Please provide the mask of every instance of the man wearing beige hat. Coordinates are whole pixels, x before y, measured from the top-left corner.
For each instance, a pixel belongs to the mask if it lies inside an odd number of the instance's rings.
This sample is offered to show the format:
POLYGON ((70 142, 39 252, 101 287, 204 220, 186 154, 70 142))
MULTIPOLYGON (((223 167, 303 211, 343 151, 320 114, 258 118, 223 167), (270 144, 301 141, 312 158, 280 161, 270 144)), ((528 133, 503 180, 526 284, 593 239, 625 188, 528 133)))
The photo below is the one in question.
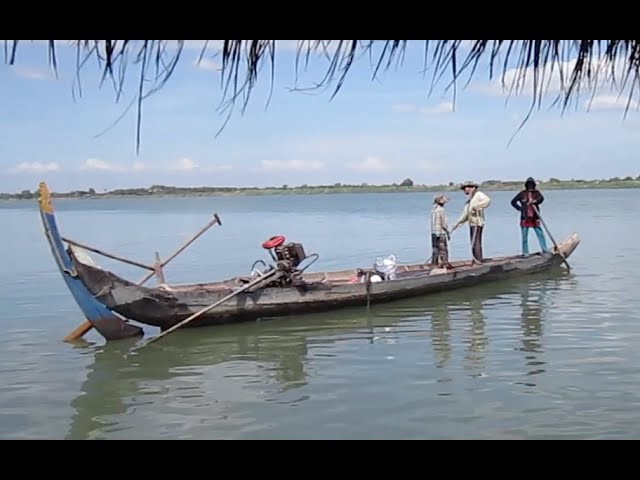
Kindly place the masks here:
POLYGON ((479 185, 471 181, 463 183, 460 187, 468 197, 463 209, 463 212, 451 231, 451 233, 467 221, 469 223, 472 248, 472 254, 476 262, 480 263, 483 261, 482 242, 482 236, 484 227, 486 223, 484 211, 491 203, 491 198, 478 189, 479 185))
POLYGON ((444 206, 449 200, 445 195, 437 195, 434 199, 434 205, 431 214, 431 226, 432 254, 431 263, 441 268, 453 268, 449 262, 448 255, 448 240, 450 239, 445 208, 444 206))

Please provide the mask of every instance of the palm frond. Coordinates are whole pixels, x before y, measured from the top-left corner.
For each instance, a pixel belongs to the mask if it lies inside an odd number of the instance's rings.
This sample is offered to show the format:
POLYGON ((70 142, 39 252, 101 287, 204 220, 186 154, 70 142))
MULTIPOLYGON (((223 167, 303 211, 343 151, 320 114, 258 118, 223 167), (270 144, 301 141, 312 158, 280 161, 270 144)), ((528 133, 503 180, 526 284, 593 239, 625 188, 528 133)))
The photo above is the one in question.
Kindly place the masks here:
MULTIPOLYGON (((471 81, 481 60, 487 59, 490 81, 501 69, 501 84, 510 94, 523 94, 528 84, 532 102, 524 124, 536 107, 540 109, 543 95, 547 92, 552 76, 559 78, 560 86, 555 103, 562 105, 563 113, 585 87, 594 92, 600 83, 608 82, 621 92, 628 88, 629 94, 625 115, 640 87, 640 40, 425 40, 425 73, 431 60, 433 70, 429 95, 448 72, 451 78, 444 90, 454 88, 454 100, 457 86, 462 73, 469 72, 465 87, 471 81)), ((127 76, 127 67, 132 64, 139 66, 137 100, 136 152, 139 152, 143 100, 163 88, 171 77, 183 53, 186 40, 73 40, 76 51, 76 78, 80 95, 79 72, 87 66, 89 58, 95 58, 101 71, 101 82, 111 81, 119 101, 127 76)), ((369 57, 374 79, 382 69, 389 70, 395 59, 401 65, 408 40, 309 40, 297 42, 296 77, 302 62, 306 68, 314 55, 327 60, 328 65, 322 77, 310 90, 333 88, 331 99, 339 93, 359 55, 369 57), (376 62, 373 58, 373 47, 382 45, 376 62)), ((273 88, 277 40, 225 40, 204 42, 199 58, 220 43, 222 99, 219 108, 230 112, 241 98, 244 113, 264 62, 271 66, 270 80, 273 88)), ((5 63, 16 64, 19 40, 4 40, 5 63)), ((49 63, 57 74, 56 40, 48 40, 49 63)))

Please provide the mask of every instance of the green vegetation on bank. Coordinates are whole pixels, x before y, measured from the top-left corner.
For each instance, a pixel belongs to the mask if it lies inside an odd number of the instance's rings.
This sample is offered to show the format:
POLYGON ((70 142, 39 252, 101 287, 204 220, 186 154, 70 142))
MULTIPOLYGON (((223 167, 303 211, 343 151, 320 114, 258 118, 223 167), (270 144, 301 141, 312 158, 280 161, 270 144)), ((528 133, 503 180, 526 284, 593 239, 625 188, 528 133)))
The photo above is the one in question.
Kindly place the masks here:
MULTIPOLYGON (((272 195, 297 194, 377 193, 418 192, 449 192, 458 190, 459 184, 453 182, 437 185, 415 184, 411 179, 407 178, 403 182, 384 185, 370 185, 365 183, 358 185, 350 185, 338 183, 331 185, 304 185, 293 187, 285 185, 278 187, 179 187, 156 185, 146 188, 117 189, 112 191, 98 192, 91 188, 85 191, 80 190, 68 192, 52 192, 52 198, 96 198, 168 196, 189 197, 225 195, 272 195)), ((552 178, 546 181, 539 181, 538 185, 541 190, 580 189, 597 189, 640 188, 640 176, 634 178, 629 176, 624 178, 616 177, 604 180, 563 180, 552 178)), ((487 191, 516 191, 523 188, 523 181, 486 180, 480 184, 480 188, 487 191)), ((37 191, 24 190, 18 193, 0 193, 0 200, 33 199, 37 197, 37 191)))

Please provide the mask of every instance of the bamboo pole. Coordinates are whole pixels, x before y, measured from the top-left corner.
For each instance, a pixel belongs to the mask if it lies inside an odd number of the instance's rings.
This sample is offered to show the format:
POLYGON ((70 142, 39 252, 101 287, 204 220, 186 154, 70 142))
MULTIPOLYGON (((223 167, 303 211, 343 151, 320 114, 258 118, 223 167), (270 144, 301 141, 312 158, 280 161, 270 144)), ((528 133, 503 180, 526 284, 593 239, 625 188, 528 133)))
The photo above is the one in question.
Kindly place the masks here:
POLYGON ((272 270, 264 275, 248 283, 236 291, 231 293, 212 304, 196 312, 187 318, 169 328, 158 335, 150 339, 145 343, 136 348, 132 349, 135 351, 145 346, 158 340, 166 335, 183 326, 219 305, 247 290, 273 277, 277 278, 283 273, 279 270, 272 270))
POLYGON ((155 268, 152 266, 144 264, 143 263, 121 257, 98 249, 93 247, 88 246, 62 236, 62 240, 70 244, 96 253, 115 260, 135 266, 155 272, 155 268))
MULTIPOLYGON (((170 261, 174 259, 198 238, 215 224, 222 225, 219 217, 217 213, 214 213, 212 220, 176 250, 175 252, 159 265, 160 269, 167 265, 170 261)), ((90 321, 85 320, 85 322, 78 326, 63 339, 66 342, 74 341, 80 338, 90 331, 93 327, 90 321)), ((138 285, 142 285, 153 276, 156 274, 156 268, 154 268, 137 282, 138 285)), ((63 240, 72 243, 71 241, 67 240, 63 236, 63 240)), ((73 243, 80 247, 85 248, 86 247, 73 243)), ((164 282, 164 276, 162 273, 162 282, 164 282)))
POLYGON ((63 341, 67 342, 71 342, 79 339, 89 332, 93 327, 92 323, 86 319, 82 324, 78 326, 63 338, 63 341))

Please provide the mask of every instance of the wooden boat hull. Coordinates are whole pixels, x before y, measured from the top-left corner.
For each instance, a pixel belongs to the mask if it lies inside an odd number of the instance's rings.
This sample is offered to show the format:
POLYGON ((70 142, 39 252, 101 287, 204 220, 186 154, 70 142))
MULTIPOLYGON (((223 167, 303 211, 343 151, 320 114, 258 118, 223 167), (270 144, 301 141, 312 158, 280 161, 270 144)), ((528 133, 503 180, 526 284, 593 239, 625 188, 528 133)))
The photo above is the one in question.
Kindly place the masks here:
MULTIPOLYGON (((374 304, 470 286, 490 281, 528 274, 559 266, 563 261, 562 257, 558 252, 491 259, 480 265, 459 262, 453 270, 443 271, 419 264, 398 266, 396 279, 373 283, 352 283, 356 270, 304 274, 304 286, 271 287, 252 292, 244 292, 202 315, 186 326, 192 327, 253 320, 261 318, 326 311, 353 306, 366 306, 368 302, 374 304)), ((110 272, 84 262, 69 251, 75 271, 87 290, 108 309, 136 322, 167 329, 202 309, 220 300, 240 287, 248 280, 241 277, 210 284, 145 287, 137 285, 110 272)), ((578 235, 574 234, 558 245, 567 259, 581 242, 578 235)))

